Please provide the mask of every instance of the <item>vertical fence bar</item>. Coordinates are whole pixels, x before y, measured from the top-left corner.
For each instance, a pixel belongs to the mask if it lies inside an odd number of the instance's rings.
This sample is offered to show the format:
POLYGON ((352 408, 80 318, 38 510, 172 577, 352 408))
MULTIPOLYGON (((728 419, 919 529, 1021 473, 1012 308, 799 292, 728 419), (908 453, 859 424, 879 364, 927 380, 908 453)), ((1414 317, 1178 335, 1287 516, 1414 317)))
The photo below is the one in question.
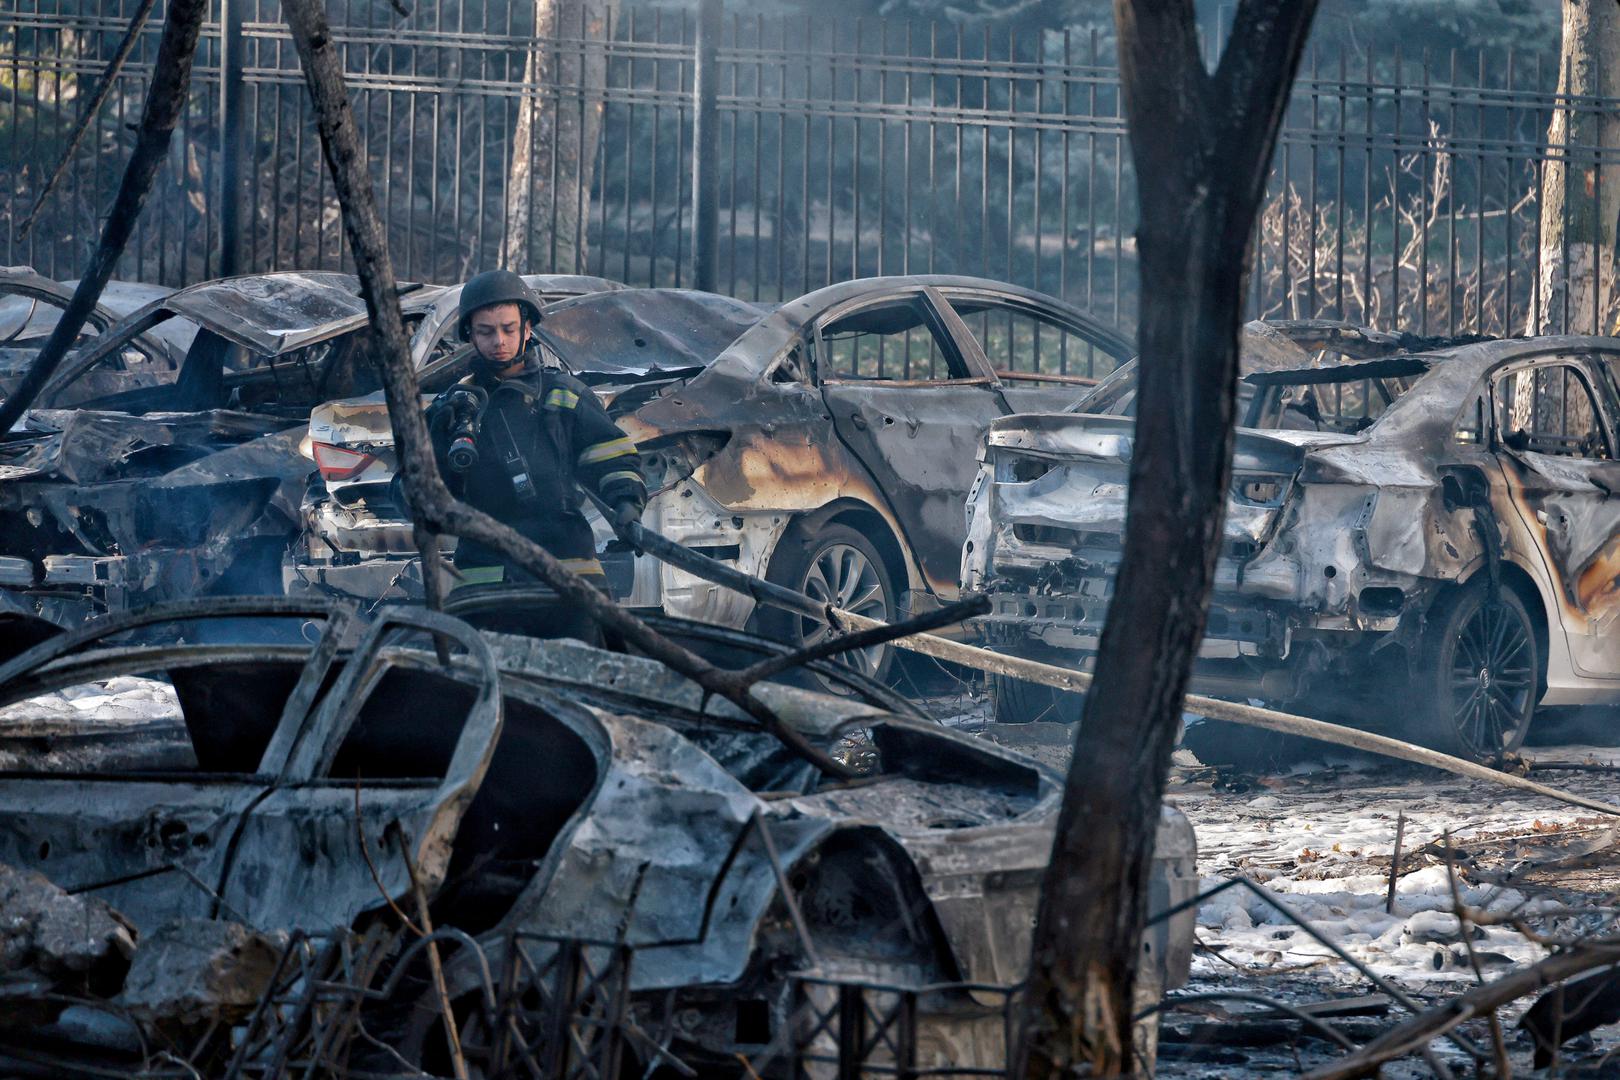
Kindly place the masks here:
POLYGON ((719 145, 718 114, 718 47, 722 21, 722 0, 699 0, 696 39, 693 100, 694 125, 692 178, 693 188, 693 288, 713 292, 718 283, 718 211, 719 189, 718 161, 719 145))
POLYGON ((854 58, 852 68, 851 122, 853 145, 851 160, 852 222, 853 229, 849 265, 849 277, 856 278, 861 277, 861 239, 863 222, 862 205, 862 167, 863 163, 861 110, 864 102, 864 74, 865 66, 863 54, 865 35, 864 19, 858 15, 854 22, 854 37, 851 54, 854 58))
MULTIPOLYGON (((1605 150, 1602 130, 1606 122, 1603 117, 1603 64, 1594 64, 1593 69, 1595 83, 1592 106, 1595 122, 1592 146, 1593 162, 1592 174, 1594 186, 1593 206, 1600 209, 1603 205, 1602 180, 1605 163, 1605 150)), ((1603 267, 1605 252, 1602 242, 1603 222, 1601 213, 1591 213, 1592 283, 1593 297, 1591 334, 1595 336, 1602 333, 1601 322, 1604 310, 1603 267)), ((1615 223, 1609 222, 1611 229, 1615 223)))
POLYGON ((1425 336, 1429 333, 1429 268, 1430 220, 1433 215, 1431 201, 1434 194, 1431 184, 1431 167, 1438 167, 1436 155, 1431 152, 1432 112, 1431 84, 1432 80, 1432 54, 1426 46, 1422 52, 1421 127, 1419 147, 1420 168, 1419 173, 1420 184, 1418 218, 1419 250, 1419 268, 1417 276, 1418 331, 1425 336))
MULTIPOLYGON (((728 227, 727 261, 729 281, 727 295, 736 295, 738 278, 737 242, 738 230, 738 180, 739 158, 738 143, 740 116, 738 106, 741 63, 735 58, 730 62, 731 78, 730 91, 731 107, 728 111, 730 118, 730 152, 726 155, 727 161, 728 190, 727 197, 728 227)), ((740 31, 740 15, 733 13, 730 18, 732 47, 734 52, 739 47, 740 31)))
POLYGON ((866 1015, 862 986, 841 983, 837 990, 838 1028, 836 1077, 840 1080, 860 1080, 865 1075, 864 1064, 865 1027, 866 1015))
POLYGON ((937 194, 938 190, 937 175, 938 159, 937 138, 938 89, 938 60, 937 23, 931 23, 929 29, 929 62, 928 97, 929 121, 927 125, 928 145, 928 246, 927 267, 930 274, 935 273, 939 234, 937 194))
POLYGON ((1341 44, 1338 59, 1337 98, 1338 110, 1338 126, 1335 158, 1336 174, 1335 195, 1336 203, 1334 299, 1333 313, 1335 318, 1342 319, 1346 317, 1344 300, 1345 242, 1347 198, 1345 191, 1348 123, 1347 119, 1348 99, 1347 69, 1345 47, 1341 44))
MULTIPOLYGON (((880 110, 877 122, 877 152, 878 218, 876 264, 876 274, 882 277, 886 272, 885 252, 887 233, 887 137, 888 123, 886 107, 888 103, 888 19, 879 18, 878 71, 878 98, 880 110)), ((883 346, 879 340, 878 373, 882 377, 883 359, 883 346)))
MULTIPOLYGON (((1365 235, 1363 246, 1363 294, 1361 308, 1361 322, 1371 325, 1374 321, 1377 308, 1376 280, 1373 267, 1374 206, 1373 202, 1374 140, 1376 101, 1374 78, 1373 50, 1369 43, 1364 54, 1365 83, 1364 154, 1362 193, 1363 223, 1365 235)), ((1392 312, 1390 324, 1394 325, 1394 316, 1392 312)))
POLYGON ((776 135, 776 184, 775 217, 773 225, 776 255, 775 283, 777 300, 786 300, 786 242, 787 238, 786 183, 787 80, 788 74, 787 31, 787 18, 781 18, 778 23, 779 54, 775 61, 778 74, 778 101, 776 135))
MULTIPOLYGON (((1509 146, 1507 164, 1502 177, 1502 218, 1507 224, 1507 258, 1503 263, 1502 314, 1502 334, 1511 334, 1513 325, 1513 257, 1516 253, 1513 243, 1513 212, 1517 204, 1513 196, 1513 182, 1518 162, 1513 151, 1513 104, 1503 108, 1503 146, 1509 146)), ((1511 100, 1515 83, 1513 65, 1519 53, 1508 44, 1507 97, 1511 100)))
MULTIPOLYGON (((1476 120, 1477 130, 1476 184, 1475 275, 1474 332, 1487 333, 1485 311, 1486 291, 1485 260, 1488 177, 1486 153, 1486 133, 1487 127, 1485 54, 1482 48, 1476 56, 1477 67, 1476 84, 1478 112, 1476 120)), ((1505 266, 1511 264, 1511 252, 1506 252, 1505 266)))
MULTIPOLYGON (((836 220, 835 179, 836 144, 836 120, 831 107, 826 112, 824 129, 826 136, 824 202, 827 218, 824 252, 824 274, 820 284, 829 284, 834 280, 836 220)), ((838 47, 837 36, 837 21, 828 22, 826 62, 827 93, 826 102, 830 107, 836 100, 838 69, 835 59, 838 47)))
POLYGON ((1401 47, 1398 42, 1394 47, 1393 112, 1392 135, 1391 196, 1392 253, 1390 329, 1399 329, 1402 324, 1400 308, 1400 284, 1402 252, 1400 234, 1400 149, 1402 110, 1402 77, 1403 69, 1401 47))
POLYGON ((1319 148, 1317 136, 1320 129, 1320 114, 1321 96, 1319 47, 1313 45, 1311 52, 1310 97, 1311 130, 1307 137, 1309 141, 1309 172, 1307 177, 1308 209, 1304 223, 1307 248, 1307 269, 1306 314, 1313 318, 1319 315, 1319 303, 1317 291, 1317 243, 1318 195, 1317 176, 1319 168, 1319 148))
POLYGON ((755 101, 752 106, 753 172, 750 196, 752 207, 752 298, 757 301, 761 296, 762 171, 763 143, 764 77, 764 20, 762 14, 756 14, 753 43, 756 54, 753 89, 755 101))
POLYGON ((917 991, 908 989, 900 992, 897 1005, 896 1028, 895 1073, 897 1080, 918 1080, 920 1074, 917 1064, 917 1048, 919 1031, 917 991))
MULTIPOLYGON (((681 287, 685 261, 684 245, 686 232, 683 217, 686 205, 685 183, 689 171, 681 166, 687 153, 687 138, 686 107, 677 104, 676 111, 676 161, 675 226, 676 246, 673 263, 675 288, 681 287)), ((680 16, 678 37, 681 45, 681 57, 677 61, 676 81, 678 96, 683 96, 686 90, 688 13, 683 9, 680 16)))

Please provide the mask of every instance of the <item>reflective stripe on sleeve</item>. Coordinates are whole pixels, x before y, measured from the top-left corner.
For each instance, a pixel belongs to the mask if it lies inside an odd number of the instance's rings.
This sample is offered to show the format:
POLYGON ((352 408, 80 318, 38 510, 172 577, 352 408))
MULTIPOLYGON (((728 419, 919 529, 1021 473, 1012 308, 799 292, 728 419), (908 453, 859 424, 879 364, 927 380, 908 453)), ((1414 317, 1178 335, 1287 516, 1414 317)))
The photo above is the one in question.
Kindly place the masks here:
POLYGON ((599 488, 604 488, 611 483, 618 481, 632 481, 645 487, 645 481, 639 472, 632 470, 616 470, 602 477, 599 483, 599 488))
POLYGON ((590 465, 637 453, 635 447, 628 437, 621 437, 593 445, 578 456, 577 464, 581 466, 590 465))

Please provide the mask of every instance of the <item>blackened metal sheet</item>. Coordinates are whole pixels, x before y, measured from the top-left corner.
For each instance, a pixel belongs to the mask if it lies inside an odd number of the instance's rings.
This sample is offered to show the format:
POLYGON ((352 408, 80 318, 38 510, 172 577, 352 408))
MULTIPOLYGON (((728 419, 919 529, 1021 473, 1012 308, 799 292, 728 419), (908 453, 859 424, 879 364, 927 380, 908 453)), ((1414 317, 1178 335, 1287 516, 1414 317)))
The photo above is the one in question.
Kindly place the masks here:
POLYGON ((709 293, 669 289, 626 289, 562 301, 547 310, 540 329, 572 371, 591 382, 593 376, 631 375, 640 376, 656 372, 698 369, 707 366, 718 354, 765 316, 769 308, 709 293))

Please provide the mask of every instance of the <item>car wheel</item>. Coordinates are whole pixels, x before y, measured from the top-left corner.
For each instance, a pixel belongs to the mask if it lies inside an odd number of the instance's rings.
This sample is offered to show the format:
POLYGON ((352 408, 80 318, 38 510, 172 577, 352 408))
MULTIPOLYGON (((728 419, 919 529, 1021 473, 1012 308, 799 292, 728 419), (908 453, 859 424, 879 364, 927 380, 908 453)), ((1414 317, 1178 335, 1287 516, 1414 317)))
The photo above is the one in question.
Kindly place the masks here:
MULTIPOLYGON (((874 545, 862 533, 840 523, 802 530, 795 528, 783 540, 771 560, 766 576, 767 580, 805 594, 819 601, 880 621, 893 622, 897 609, 897 594, 888 569, 874 545)), ((826 625, 814 619, 768 607, 761 610, 759 625, 764 632, 797 648, 812 645, 824 639, 830 631, 826 625)), ((837 660, 871 678, 884 679, 892 663, 892 648, 887 645, 837 654, 837 660)), ((816 687, 841 694, 848 690, 810 673, 816 687)))
POLYGON ((1025 724, 1038 721, 1073 724, 1080 722, 1085 700, 1083 695, 1000 675, 990 675, 990 691, 993 720, 998 723, 1011 724, 1025 724))
POLYGON ((1512 589, 1499 588, 1493 598, 1486 582, 1478 580, 1442 599, 1430 616, 1413 675, 1413 690, 1417 708, 1413 720, 1415 741, 1447 753, 1485 763, 1495 763, 1522 746, 1540 696, 1543 659, 1533 620, 1524 603, 1512 589))

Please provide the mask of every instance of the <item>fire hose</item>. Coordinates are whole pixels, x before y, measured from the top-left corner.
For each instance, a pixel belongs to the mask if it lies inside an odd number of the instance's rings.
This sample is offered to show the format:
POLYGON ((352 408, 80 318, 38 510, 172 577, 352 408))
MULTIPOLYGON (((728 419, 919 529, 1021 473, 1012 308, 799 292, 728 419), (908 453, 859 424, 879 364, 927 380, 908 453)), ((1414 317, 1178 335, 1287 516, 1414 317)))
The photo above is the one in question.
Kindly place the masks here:
MULTIPOLYGON (((1184 707, 1207 718, 1312 739, 1439 769, 1463 777, 1491 782, 1604 814, 1620 816, 1620 808, 1395 738, 1262 707, 1191 694, 1184 696, 1184 707)), ((757 578, 683 546, 633 522, 619 530, 619 536, 641 552, 693 576, 747 595, 755 600, 817 620, 844 631, 880 628, 885 623, 837 608, 780 585, 757 578)), ((891 641, 897 647, 970 668, 1071 692, 1085 692, 1094 680, 1091 674, 999 653, 927 633, 919 633, 891 641)))

